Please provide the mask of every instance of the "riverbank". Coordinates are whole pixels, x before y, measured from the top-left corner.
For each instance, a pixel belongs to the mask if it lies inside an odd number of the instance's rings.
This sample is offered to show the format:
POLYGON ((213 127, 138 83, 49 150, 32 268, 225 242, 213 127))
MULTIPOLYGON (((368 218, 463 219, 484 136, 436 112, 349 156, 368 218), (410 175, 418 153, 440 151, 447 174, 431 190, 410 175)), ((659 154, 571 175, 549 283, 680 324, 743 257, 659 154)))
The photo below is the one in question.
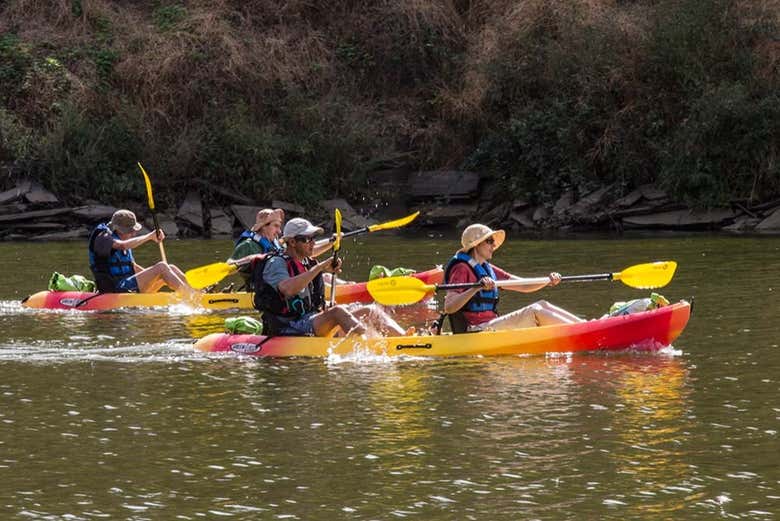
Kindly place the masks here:
MULTIPOLYGON (((495 184, 473 172, 436 171, 409 174, 387 173, 376 178, 374 198, 353 204, 343 199, 323 200, 319 205, 306 207, 292 202, 273 200, 254 200, 220 187, 204 185, 201 190, 190 190, 175 206, 158 208, 160 226, 170 238, 231 237, 252 226, 257 211, 264 207, 283 208, 288 218, 302 215, 330 230, 334 208, 339 208, 344 216, 342 227, 348 231, 419 210, 420 216, 411 227, 461 229, 474 221, 515 232, 622 232, 626 230, 719 230, 732 233, 780 233, 780 199, 754 204, 736 200, 727 207, 697 210, 675 201, 661 189, 649 184, 625 193, 613 185, 586 192, 567 191, 552 204, 534 204, 522 199, 495 202, 495 184)), ((70 194, 55 194, 31 179, 20 179, 0 193, 0 240, 12 241, 83 240, 96 224, 107 221, 117 208, 130 208, 144 221, 147 229, 154 227, 145 200, 100 202, 70 194)))

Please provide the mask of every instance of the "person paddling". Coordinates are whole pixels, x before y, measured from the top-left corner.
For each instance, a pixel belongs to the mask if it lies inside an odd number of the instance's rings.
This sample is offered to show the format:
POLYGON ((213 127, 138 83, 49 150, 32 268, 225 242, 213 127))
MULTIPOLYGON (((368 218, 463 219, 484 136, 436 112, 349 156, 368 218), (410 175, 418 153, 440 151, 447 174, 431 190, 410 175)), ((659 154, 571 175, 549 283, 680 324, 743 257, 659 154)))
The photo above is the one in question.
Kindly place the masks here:
POLYGON ((95 278, 98 291, 102 293, 126 293, 130 292, 151 293, 159 291, 165 285, 189 299, 195 298, 199 292, 187 284, 184 274, 175 266, 161 261, 146 269, 135 263, 132 249, 150 241, 158 243, 166 238, 161 229, 158 235, 155 231, 139 236, 135 236, 141 227, 132 211, 124 209, 116 211, 113 215, 110 222, 98 225, 90 235, 88 243, 89 264, 95 278))
MULTIPOLYGON (((488 262, 492 259, 494 253, 504 242, 506 233, 502 230, 493 230, 483 224, 472 224, 463 231, 461 239, 462 246, 450 260, 445 269, 445 283, 466 283, 481 282, 482 286, 463 290, 449 290, 445 296, 444 313, 449 316, 453 333, 461 333, 485 330, 497 330, 523 328, 555 324, 582 322, 583 320, 569 312, 542 300, 505 315, 499 315, 497 307, 499 295, 494 282, 498 280, 521 279, 488 262)), ((549 282, 529 286, 521 285, 505 288, 511 290, 526 293, 535 292, 545 287, 557 285, 561 279, 560 274, 554 272, 549 274, 549 282)))
POLYGON ((233 252, 227 262, 231 264, 236 264, 240 267, 238 271, 240 276, 244 279, 243 287, 248 291, 253 291, 252 271, 251 262, 259 255, 283 251, 283 247, 279 240, 284 220, 284 210, 265 208, 257 212, 255 224, 248 230, 244 231, 238 238, 233 252))
POLYGON ((374 326, 382 332, 398 336, 407 333, 381 310, 364 307, 351 312, 341 304, 325 309, 323 273, 339 273, 341 266, 341 259, 334 262, 331 257, 319 263, 313 258, 315 238, 323 233, 323 229, 302 218, 293 218, 284 227, 283 236, 286 246, 285 253, 272 253, 254 263, 255 296, 254 301, 255 308, 262 312, 264 334, 271 336, 328 336, 336 329, 345 334, 364 334, 367 329, 361 319, 374 322, 374 326))

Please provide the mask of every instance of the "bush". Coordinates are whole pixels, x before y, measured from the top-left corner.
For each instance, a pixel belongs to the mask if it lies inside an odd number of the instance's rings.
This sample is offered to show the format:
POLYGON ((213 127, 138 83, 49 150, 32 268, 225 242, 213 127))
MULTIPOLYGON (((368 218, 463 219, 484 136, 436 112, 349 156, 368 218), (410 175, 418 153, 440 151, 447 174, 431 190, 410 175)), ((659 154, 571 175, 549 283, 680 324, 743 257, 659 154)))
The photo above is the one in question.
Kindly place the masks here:
POLYGON ((96 119, 68 104, 43 140, 40 154, 45 165, 46 173, 43 180, 47 186, 66 199, 70 197, 88 197, 108 202, 117 201, 128 198, 136 198, 145 191, 141 177, 136 170, 136 163, 142 155, 141 143, 136 134, 118 118, 96 119))

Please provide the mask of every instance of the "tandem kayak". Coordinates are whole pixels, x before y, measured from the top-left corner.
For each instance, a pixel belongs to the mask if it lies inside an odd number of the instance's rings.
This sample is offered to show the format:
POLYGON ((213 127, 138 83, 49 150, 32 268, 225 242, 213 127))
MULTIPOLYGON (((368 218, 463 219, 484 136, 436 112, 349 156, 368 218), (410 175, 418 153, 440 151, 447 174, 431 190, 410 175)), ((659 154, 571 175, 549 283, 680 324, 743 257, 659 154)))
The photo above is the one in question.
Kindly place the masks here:
POLYGON ((681 334, 689 319, 691 307, 685 300, 659 309, 622 316, 603 318, 580 323, 458 335, 390 337, 363 339, 353 337, 339 338, 309 337, 267 337, 259 335, 239 335, 223 333, 214 333, 199 339, 195 344, 196 349, 207 352, 230 352, 263 357, 326 357, 332 355, 347 355, 354 352, 393 356, 403 355, 424 356, 483 356, 528 354, 533 355, 561 352, 612 351, 629 349, 644 350, 657 350, 669 345, 681 334))
MULTIPOLYGON (((185 303, 176 293, 170 292, 146 293, 96 293, 72 291, 41 291, 30 296, 22 301, 22 305, 29 308, 44 309, 57 309, 61 310, 74 309, 86 311, 107 310, 130 307, 166 307, 185 303)), ((202 293, 200 304, 202 308, 210 310, 239 309, 253 309, 253 294, 245 292, 234 292, 232 293, 202 293)), ((337 285, 336 296, 336 303, 371 303, 373 299, 366 289, 366 282, 337 285)), ((428 284, 439 284, 443 279, 443 270, 439 267, 411 275, 428 284)), ((329 299, 330 285, 326 285, 326 299, 329 299)))

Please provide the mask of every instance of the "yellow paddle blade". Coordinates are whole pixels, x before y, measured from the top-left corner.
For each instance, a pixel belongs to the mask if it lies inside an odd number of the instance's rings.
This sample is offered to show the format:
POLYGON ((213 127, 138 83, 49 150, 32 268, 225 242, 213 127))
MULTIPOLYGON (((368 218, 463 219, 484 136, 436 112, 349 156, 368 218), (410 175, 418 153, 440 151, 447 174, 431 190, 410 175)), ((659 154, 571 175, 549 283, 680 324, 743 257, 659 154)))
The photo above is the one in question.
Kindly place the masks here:
POLYGON ((671 280, 675 272, 677 265, 676 261, 659 261, 631 266, 621 272, 613 274, 613 280, 619 280, 627 285, 635 288, 646 289, 658 288, 666 286, 671 280))
POLYGON ((397 220, 387 222, 373 225, 369 226, 368 229, 369 232, 373 232, 383 230, 396 228, 404 226, 408 224, 418 217, 420 212, 419 211, 397 220))
POLYGON ((376 302, 385 305, 403 305, 412 304, 418 302, 436 290, 436 286, 427 284, 419 279, 412 277, 388 277, 371 280, 367 284, 367 290, 376 302))
POLYGON ((139 161, 138 165, 144 177, 148 199, 149 208, 153 211, 155 208, 150 178, 143 167, 139 161))
POLYGON ((335 254, 340 248, 341 236, 342 214, 337 207, 335 210, 335 236, 336 236, 333 248, 335 254))
POLYGON ((237 270, 237 266, 223 262, 219 262, 188 270, 185 275, 187 281, 194 289, 201 289, 213 284, 217 283, 227 276, 233 273, 237 270))

